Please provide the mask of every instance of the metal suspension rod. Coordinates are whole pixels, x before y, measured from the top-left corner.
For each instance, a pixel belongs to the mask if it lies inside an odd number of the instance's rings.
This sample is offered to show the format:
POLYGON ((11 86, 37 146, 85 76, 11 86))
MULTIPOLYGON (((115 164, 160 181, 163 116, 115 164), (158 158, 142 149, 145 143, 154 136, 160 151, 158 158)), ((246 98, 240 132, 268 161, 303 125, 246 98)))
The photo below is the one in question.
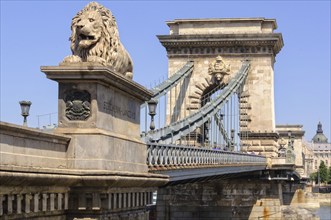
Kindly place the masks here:
MULTIPOLYGON (((163 143, 170 143, 169 137, 173 136, 174 141, 180 139, 180 135, 185 135, 199 127, 201 128, 210 116, 215 114, 219 109, 226 104, 224 100, 227 99, 226 115, 225 120, 227 120, 227 124, 230 122, 228 117, 230 113, 228 109, 229 108, 228 103, 229 99, 232 95, 244 81, 247 75, 249 66, 249 62, 244 61, 242 67, 234 77, 230 80, 228 84, 216 98, 205 105, 198 111, 190 115, 186 118, 182 119, 167 126, 163 128, 157 130, 152 133, 148 133, 147 137, 144 139, 147 141, 160 141, 163 143), (195 124, 197 125, 192 127, 188 130, 188 124, 195 124)), ((171 99, 175 98, 171 94, 171 99)))

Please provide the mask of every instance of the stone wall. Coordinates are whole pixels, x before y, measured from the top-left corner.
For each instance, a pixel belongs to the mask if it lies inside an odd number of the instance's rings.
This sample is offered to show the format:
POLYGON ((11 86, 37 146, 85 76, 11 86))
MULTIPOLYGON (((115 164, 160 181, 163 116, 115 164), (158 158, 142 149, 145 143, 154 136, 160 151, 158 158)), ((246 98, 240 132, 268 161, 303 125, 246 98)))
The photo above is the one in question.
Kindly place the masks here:
POLYGON ((206 182, 181 184, 173 186, 169 186, 158 190, 157 205, 157 220, 180 219, 211 219, 261 219, 266 219, 271 218, 281 219, 281 200, 279 196, 279 188, 278 183, 270 181, 244 178, 246 179, 216 180, 206 182))
POLYGON ((66 159, 70 137, 63 135, 47 133, 40 130, 19 126, 3 122, 0 122, 0 157, 1 155, 0 165, 2 169, 10 169, 14 166, 19 167, 32 168, 34 167, 64 169, 68 167, 67 158, 66 159))
MULTIPOLYGON (((103 216, 110 219, 148 219, 149 212, 147 206, 152 203, 152 193, 158 185, 168 182, 166 176, 150 174, 123 172, 107 169, 93 170, 85 163, 86 169, 72 169, 70 163, 74 162, 70 152, 70 148, 79 148, 71 143, 72 137, 56 134, 42 132, 41 130, 0 122, 0 219, 71 219, 79 217, 88 217, 99 218, 103 216)), ((129 158, 135 159, 134 155, 128 154, 129 158)), ((123 153, 119 148, 118 153, 123 153)), ((95 142, 91 145, 95 145, 99 142, 95 142)))

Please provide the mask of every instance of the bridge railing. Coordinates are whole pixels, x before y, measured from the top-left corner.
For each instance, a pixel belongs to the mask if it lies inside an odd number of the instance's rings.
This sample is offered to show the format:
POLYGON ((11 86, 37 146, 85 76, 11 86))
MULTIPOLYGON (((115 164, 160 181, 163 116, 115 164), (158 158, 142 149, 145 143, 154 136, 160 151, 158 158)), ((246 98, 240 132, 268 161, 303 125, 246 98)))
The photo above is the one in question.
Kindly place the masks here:
POLYGON ((150 169, 164 168, 169 169, 181 167, 191 166, 195 167, 204 166, 232 165, 241 164, 257 164, 266 165, 267 163, 266 157, 258 155, 236 152, 224 151, 216 149, 209 149, 205 148, 191 147, 175 145, 170 145, 148 144, 147 157, 147 164, 150 169))

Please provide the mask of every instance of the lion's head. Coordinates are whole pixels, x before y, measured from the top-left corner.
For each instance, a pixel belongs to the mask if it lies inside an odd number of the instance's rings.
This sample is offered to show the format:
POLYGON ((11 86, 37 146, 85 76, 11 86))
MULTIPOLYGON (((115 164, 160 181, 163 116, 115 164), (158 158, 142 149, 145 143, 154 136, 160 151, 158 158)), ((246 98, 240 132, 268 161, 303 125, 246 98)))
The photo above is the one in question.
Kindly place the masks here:
POLYGON ((116 72, 123 74, 132 79, 132 60, 120 41, 116 21, 111 12, 101 5, 95 2, 91 2, 73 18, 71 27, 72 33, 70 38, 71 44, 71 48, 73 55, 65 58, 62 64, 84 62, 91 62, 113 67, 116 72))
POLYGON ((104 25, 103 25, 101 16, 98 12, 94 11, 90 11, 92 12, 86 12, 81 14, 74 22, 75 23, 74 27, 72 31, 73 35, 71 39, 72 43, 71 47, 73 51, 86 49, 97 43, 101 38, 102 33, 106 32, 105 31, 104 25))

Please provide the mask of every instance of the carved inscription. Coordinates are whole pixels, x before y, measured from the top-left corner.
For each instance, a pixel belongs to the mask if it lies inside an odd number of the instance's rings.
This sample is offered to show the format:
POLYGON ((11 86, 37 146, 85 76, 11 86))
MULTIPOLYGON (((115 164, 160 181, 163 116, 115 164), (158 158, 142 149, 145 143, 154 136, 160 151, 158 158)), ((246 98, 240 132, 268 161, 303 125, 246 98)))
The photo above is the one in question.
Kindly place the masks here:
POLYGON ((134 103, 130 102, 129 101, 128 109, 125 109, 120 106, 116 105, 111 100, 109 101, 104 101, 103 105, 104 111, 115 116, 116 117, 125 117, 129 119, 134 120, 136 119, 135 107, 134 103))
POLYGON ((91 112, 91 106, 90 108, 91 99, 90 95, 87 91, 75 90, 71 90, 67 92, 67 94, 65 98, 66 107, 65 114, 66 112, 66 117, 70 120, 85 120, 90 116, 91 112))

